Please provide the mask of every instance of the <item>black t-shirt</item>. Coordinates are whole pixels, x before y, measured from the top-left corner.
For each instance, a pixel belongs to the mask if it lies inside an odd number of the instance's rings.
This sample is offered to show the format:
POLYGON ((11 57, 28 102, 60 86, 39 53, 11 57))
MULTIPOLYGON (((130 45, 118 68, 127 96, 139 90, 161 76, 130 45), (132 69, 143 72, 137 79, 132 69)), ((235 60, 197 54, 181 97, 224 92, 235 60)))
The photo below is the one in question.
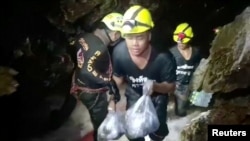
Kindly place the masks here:
POLYGON ((109 79, 112 73, 112 68, 111 59, 108 48, 104 45, 104 44, 98 37, 93 34, 89 33, 79 37, 77 41, 76 47, 77 49, 77 56, 76 54, 77 60, 77 64, 75 76, 76 83, 89 88, 100 88, 106 85, 107 79, 109 79))
POLYGON ((116 46, 113 52, 113 67, 114 75, 120 77, 124 77, 130 87, 134 89, 138 94, 142 94, 142 86, 144 82, 148 79, 154 80, 157 82, 166 82, 164 81, 171 83, 171 82, 175 82, 176 78, 175 72, 176 68, 175 60, 171 54, 172 53, 161 53, 157 51, 153 48, 152 49, 149 61, 145 68, 141 70, 134 63, 131 58, 128 51, 125 41, 123 41, 116 46))
POLYGON ((170 48, 170 52, 172 53, 175 58, 177 67, 176 72, 177 77, 177 81, 178 83, 186 85, 189 84, 191 78, 197 66, 198 66, 201 59, 201 57, 200 53, 197 48, 193 47, 192 48, 192 54, 190 59, 188 60, 185 59, 180 52, 177 47, 178 46, 173 46, 175 47, 170 48))

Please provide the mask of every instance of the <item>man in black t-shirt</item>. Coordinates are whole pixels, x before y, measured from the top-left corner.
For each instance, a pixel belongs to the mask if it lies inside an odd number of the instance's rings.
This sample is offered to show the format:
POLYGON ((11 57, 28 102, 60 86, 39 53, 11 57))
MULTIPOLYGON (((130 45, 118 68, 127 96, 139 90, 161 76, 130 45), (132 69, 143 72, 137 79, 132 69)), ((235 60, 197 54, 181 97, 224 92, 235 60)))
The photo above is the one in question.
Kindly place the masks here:
MULTIPOLYGON (((127 108, 131 107, 142 95, 143 91, 143 87, 144 83, 150 81, 152 85, 150 86, 153 91, 151 95, 152 100, 155 106, 160 123, 159 129, 156 132, 148 134, 150 138, 155 141, 161 141, 169 134, 167 123, 166 125, 167 115, 168 93, 174 91, 175 87, 175 82, 176 78, 175 71, 176 67, 174 59, 171 53, 160 53, 151 46, 150 42, 151 36, 150 29, 152 29, 154 25, 149 10, 139 5, 131 6, 126 12, 125 11, 123 24, 121 32, 125 39, 125 41, 120 43, 114 48, 113 55, 113 70, 114 74, 113 77, 119 88, 124 82, 127 85, 125 94, 127 99, 127 108)), ((130 139, 130 141, 144 141, 144 137, 136 139, 130 139)))
POLYGON ((72 83, 71 93, 78 99, 80 99, 89 111, 92 122, 94 126, 94 135, 95 141, 97 141, 97 131, 100 125, 105 118, 108 112, 108 102, 106 92, 109 91, 114 95, 114 99, 117 103, 119 101, 120 97, 119 91, 112 79, 112 67, 111 58, 107 47, 117 43, 121 36, 120 29, 122 21, 122 15, 119 13, 111 13, 104 17, 98 28, 92 33, 87 33, 78 37, 76 41, 76 49, 77 65, 73 76, 72 83))
POLYGON ((176 43, 178 44, 170 49, 171 52, 174 56, 176 61, 177 67, 176 71, 177 79, 175 95, 175 109, 176 115, 181 116, 186 116, 186 112, 188 103, 188 98, 190 93, 188 87, 189 89, 189 83, 191 79, 192 75, 196 68, 198 66, 201 59, 200 53, 197 48, 191 46, 189 41, 193 38, 193 32, 191 26, 187 23, 180 23, 175 29, 173 38, 176 43))

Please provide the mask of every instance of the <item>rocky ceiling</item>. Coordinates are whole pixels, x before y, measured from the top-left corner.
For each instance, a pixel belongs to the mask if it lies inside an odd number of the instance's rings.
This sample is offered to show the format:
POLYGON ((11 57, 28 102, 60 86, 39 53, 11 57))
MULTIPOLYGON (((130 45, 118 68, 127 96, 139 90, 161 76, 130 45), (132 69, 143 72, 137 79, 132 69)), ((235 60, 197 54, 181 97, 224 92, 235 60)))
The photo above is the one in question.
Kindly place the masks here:
MULTIPOLYGON (((91 31, 93 27, 93 24, 110 11, 117 11, 123 13, 128 6, 132 4, 140 4, 149 8, 152 12, 156 25, 154 33, 158 35, 159 31, 161 36, 157 38, 155 42, 169 46, 173 44, 171 35, 176 25, 181 22, 186 21, 192 25, 195 31, 195 37, 193 42, 202 46, 203 46, 205 55, 208 55, 209 44, 214 37, 212 29, 218 26, 221 26, 233 20, 235 16, 241 12, 247 6, 249 2, 246 0, 239 1, 235 0, 161 0, 83 0, 39 0, 35 1, 29 0, 21 1, 15 0, 11 0, 2 5, 4 24, 2 32, 6 51, 10 53, 15 48, 28 36, 35 38, 39 38, 42 36, 46 36, 49 38, 55 38, 55 36, 51 37, 48 35, 58 34, 55 28, 59 29, 64 35, 63 36, 76 33, 79 31, 91 31)), ((9 54, 3 53, 6 58, 9 54)))

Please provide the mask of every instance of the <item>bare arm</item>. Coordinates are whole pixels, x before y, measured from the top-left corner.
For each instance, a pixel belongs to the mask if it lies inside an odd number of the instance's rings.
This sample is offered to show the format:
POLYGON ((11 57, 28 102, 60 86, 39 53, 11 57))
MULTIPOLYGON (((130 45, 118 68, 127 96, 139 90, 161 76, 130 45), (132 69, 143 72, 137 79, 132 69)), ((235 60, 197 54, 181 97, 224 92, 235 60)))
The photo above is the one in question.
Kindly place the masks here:
POLYGON ((157 83, 156 81, 153 86, 153 91, 158 92, 164 94, 169 94, 174 92, 175 90, 176 72, 176 63, 174 57, 170 54, 166 54, 163 59, 162 69, 160 73, 161 77, 161 81, 157 83))
POLYGON ((153 87, 153 91, 164 94, 173 93, 175 90, 175 83, 172 83, 162 82, 160 83, 154 83, 153 87))
POLYGON ((120 90, 124 85, 125 84, 124 79, 123 77, 118 77, 114 75, 113 76, 113 80, 114 80, 116 84, 119 89, 120 90))
POLYGON ((113 86, 115 86, 115 93, 114 91, 113 95, 111 95, 110 99, 111 101, 109 102, 108 111, 113 111, 115 109, 116 105, 117 102, 120 101, 121 96, 120 95, 121 88, 123 83, 123 77, 118 77, 114 75, 113 74, 112 79, 111 81, 113 86), (116 98, 117 96, 118 100, 116 98))

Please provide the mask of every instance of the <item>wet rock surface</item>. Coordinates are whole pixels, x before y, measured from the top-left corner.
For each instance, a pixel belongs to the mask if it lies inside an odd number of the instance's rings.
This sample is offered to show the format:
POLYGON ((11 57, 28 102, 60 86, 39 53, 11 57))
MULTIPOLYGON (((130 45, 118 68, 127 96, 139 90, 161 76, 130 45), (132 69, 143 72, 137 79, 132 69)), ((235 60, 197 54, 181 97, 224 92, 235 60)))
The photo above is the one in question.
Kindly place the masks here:
POLYGON ((213 108, 207 111, 202 113, 198 116, 193 119, 183 130, 181 133, 181 141, 197 141, 202 140, 206 141, 207 139, 207 125, 210 124, 226 125, 230 124, 237 125, 249 125, 250 123, 250 107, 249 109, 250 103, 250 98, 249 94, 246 96, 234 97, 229 99, 221 98, 216 99, 215 103, 213 108))
POLYGON ((84 30, 91 31, 92 29, 94 24, 100 20, 103 16, 113 11, 115 11, 123 13, 129 6, 129 5, 136 4, 140 4, 149 8, 152 12, 156 11, 157 7, 158 9, 161 1, 149 0, 142 1, 140 0, 108 0, 104 1, 100 0, 76 0, 78 1, 72 0, 60 0, 60 4, 58 9, 52 9, 50 13, 48 14, 47 18, 52 24, 57 26, 60 29, 65 32, 72 33, 76 33, 77 29, 73 27, 75 23, 81 23, 80 28, 81 26, 84 30))
POLYGON ((236 17, 234 21, 230 23, 223 26, 218 34, 212 42, 212 46, 210 50, 210 56, 206 60, 202 60, 198 68, 194 73, 192 88, 195 90, 204 90, 207 92, 220 92, 227 93, 232 91, 238 88, 247 88, 250 84, 250 56, 249 58, 250 50, 250 7, 247 7, 241 14, 236 17))
POLYGON ((210 50, 210 55, 207 59, 203 59, 194 74, 194 75, 191 87, 195 90, 203 90, 214 93, 214 103, 210 105, 212 105, 210 110, 201 114, 197 117, 187 126, 186 126, 182 132, 181 139, 183 141, 190 141, 207 140, 207 124, 220 124, 224 125, 231 124, 249 124, 250 119, 249 115, 250 111, 249 107, 250 102, 249 89, 239 89, 241 88, 248 88, 250 83, 249 78, 249 71, 250 73, 249 65, 250 33, 250 23, 249 25, 250 17, 250 7, 247 7, 241 14, 236 17, 234 21, 226 25, 221 28, 218 34, 213 41, 212 46, 210 50))
POLYGON ((16 90, 19 84, 18 83, 15 79, 14 77, 18 74, 18 72, 11 68, 5 67, 0 66, 0 81, 1 79, 0 84, 0 96, 8 95, 13 94, 16 90))

